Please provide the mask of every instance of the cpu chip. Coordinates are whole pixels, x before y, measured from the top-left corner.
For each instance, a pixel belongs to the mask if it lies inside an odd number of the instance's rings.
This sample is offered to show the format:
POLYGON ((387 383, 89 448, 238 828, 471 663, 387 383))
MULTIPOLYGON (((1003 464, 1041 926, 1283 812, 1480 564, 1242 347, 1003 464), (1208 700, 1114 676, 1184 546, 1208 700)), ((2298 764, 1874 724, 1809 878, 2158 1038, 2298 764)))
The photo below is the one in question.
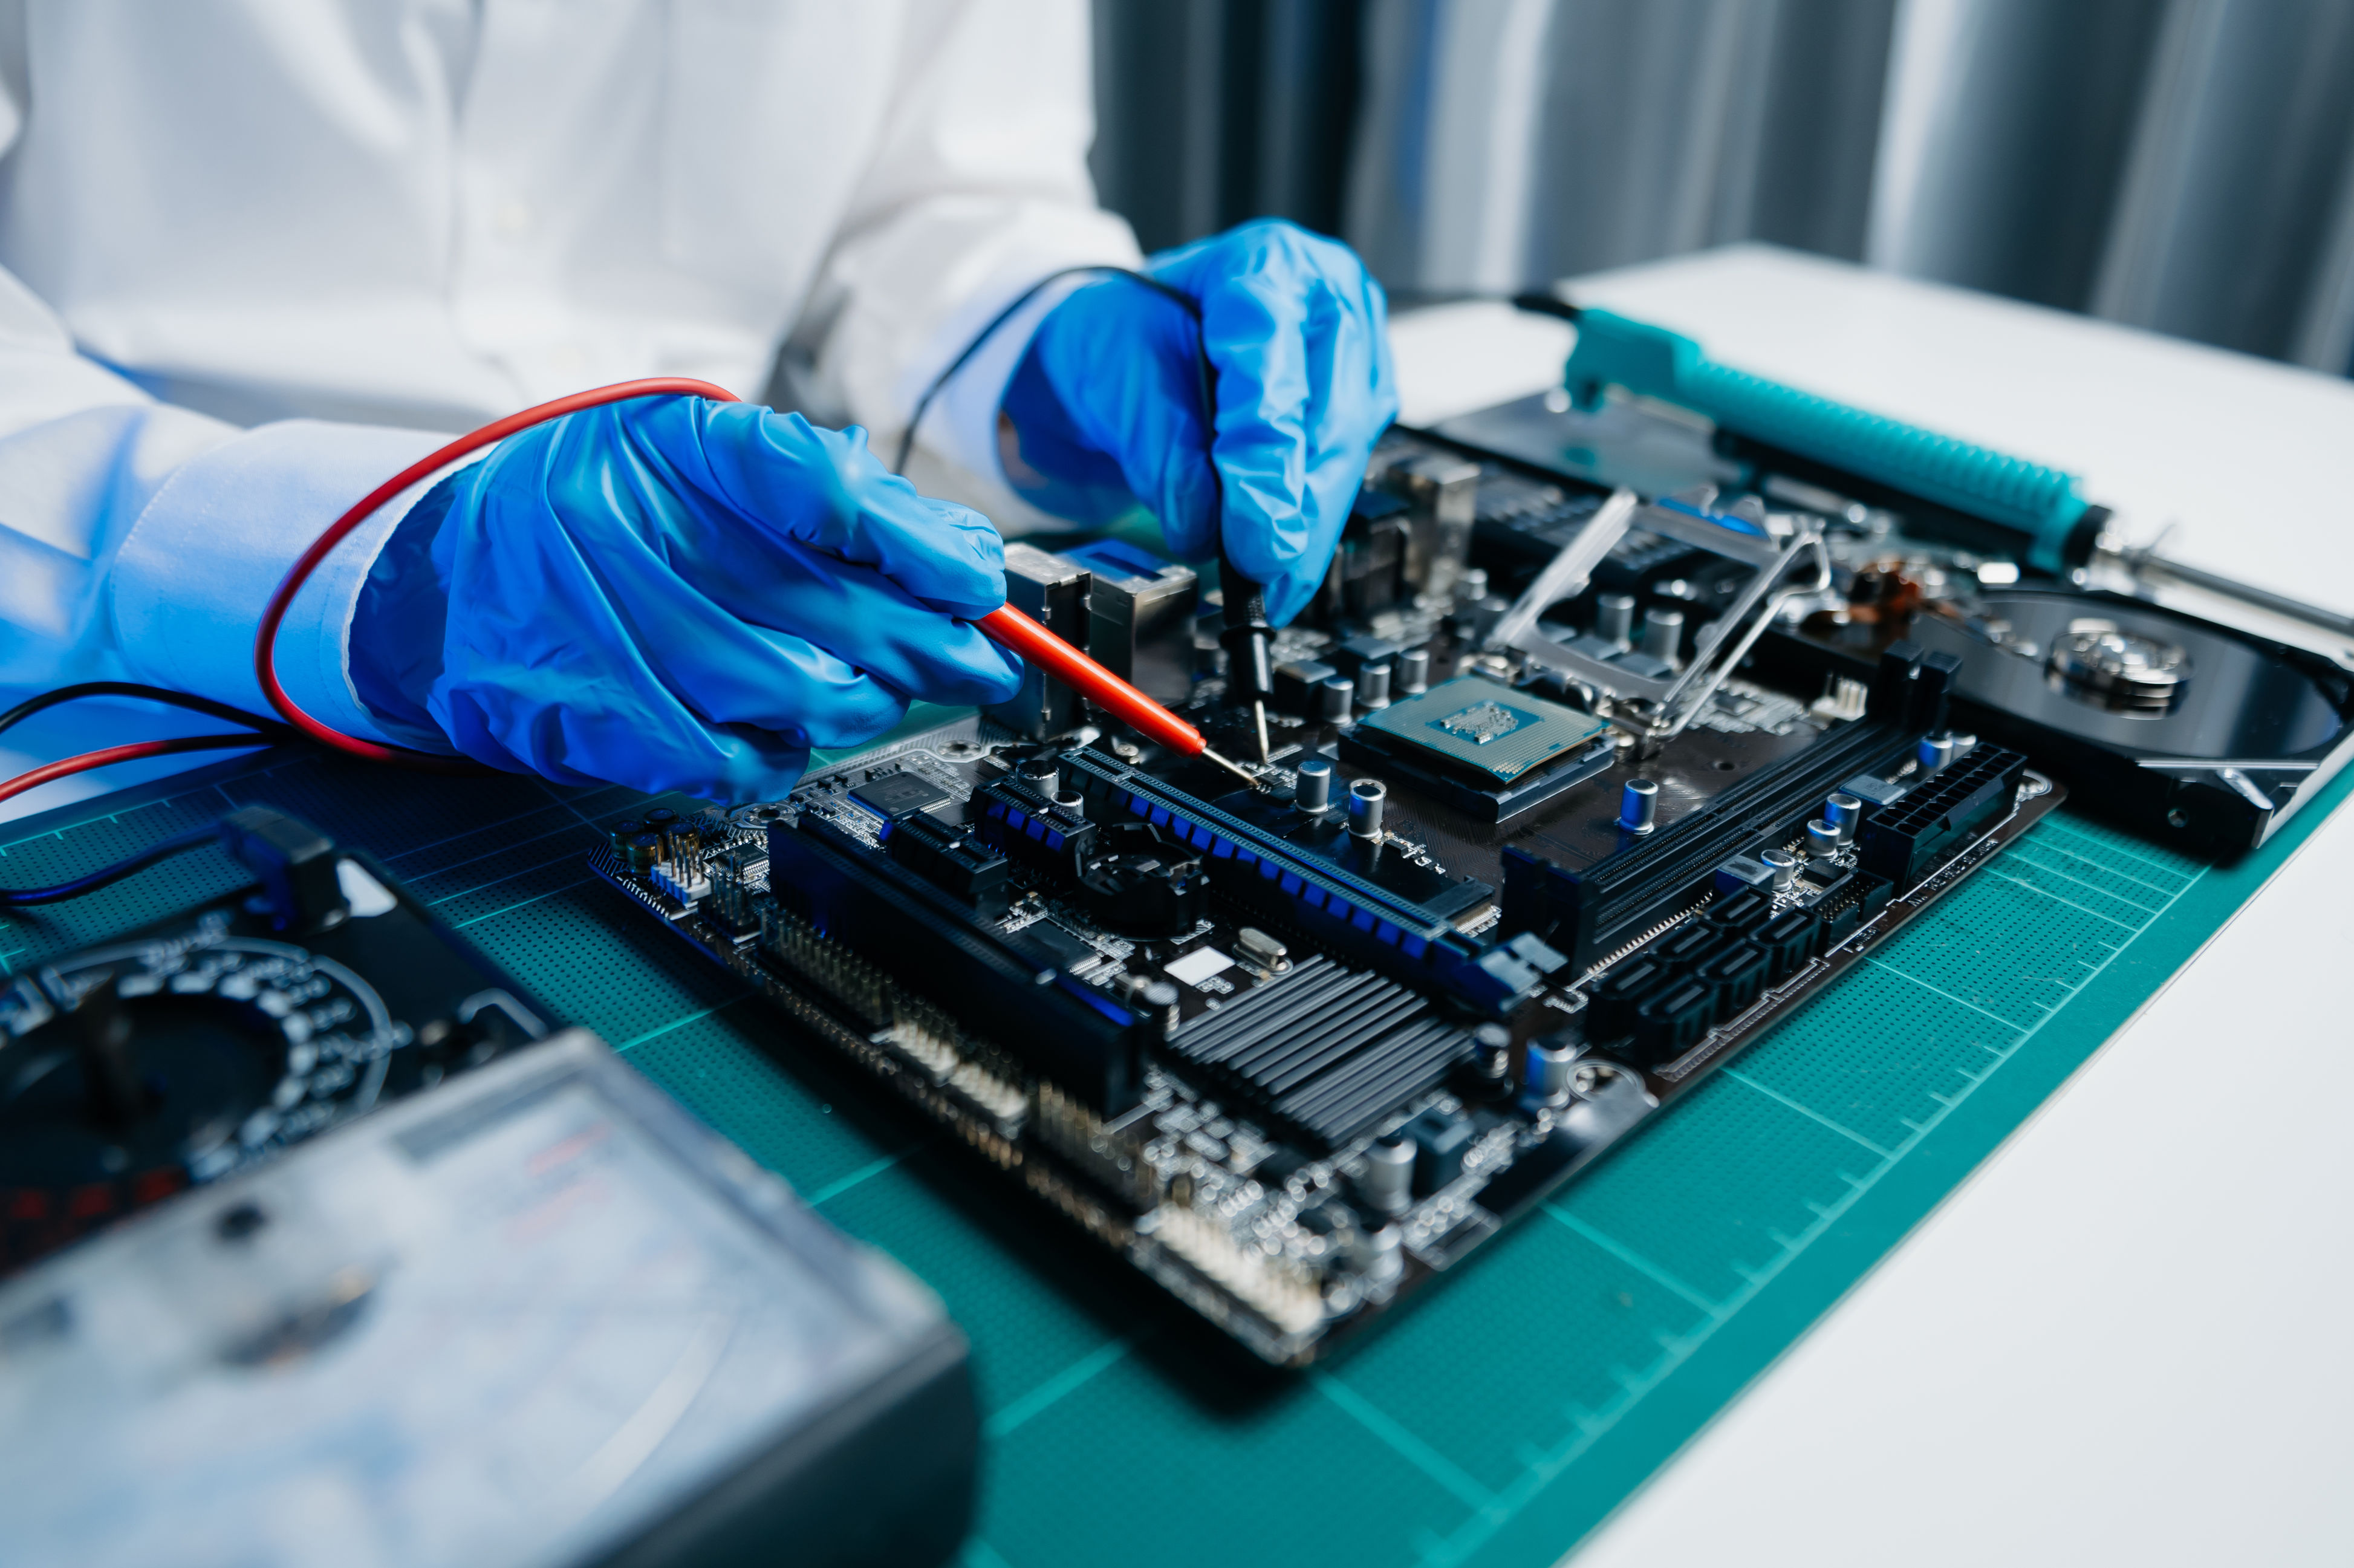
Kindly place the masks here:
POLYGON ((1436 721, 1440 728, 1484 746, 1531 721, 1528 717, 1492 700, 1473 705, 1458 713, 1436 721))
POLYGON ((1368 715, 1358 727, 1374 732, 1392 743, 1403 742, 1433 758, 1479 773, 1507 786, 1555 759, 1588 747, 1609 728, 1605 721, 1474 675, 1450 680, 1368 715))

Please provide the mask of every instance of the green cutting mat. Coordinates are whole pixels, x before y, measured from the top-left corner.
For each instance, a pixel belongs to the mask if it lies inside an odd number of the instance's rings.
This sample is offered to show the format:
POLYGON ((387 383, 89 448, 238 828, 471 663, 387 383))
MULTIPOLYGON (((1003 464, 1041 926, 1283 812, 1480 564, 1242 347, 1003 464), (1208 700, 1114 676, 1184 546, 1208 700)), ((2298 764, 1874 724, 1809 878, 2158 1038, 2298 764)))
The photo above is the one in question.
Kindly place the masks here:
MULTIPOLYGON (((623 790, 559 790, 524 779, 451 781, 381 771, 313 755, 266 754, 1 829, 0 884, 60 881, 248 801, 277 804, 380 856, 444 917, 571 1020, 591 1027, 848 1229, 895 1254, 937 1287, 972 1336, 989 1437, 981 1514, 965 1568, 1031 1568, 1119 1557, 1129 1564, 1547 1564, 1563 1555, 1791 1344, 2211 937, 2354 781, 2343 779, 2264 851, 2230 870, 2204 867, 2062 810, 1562 1197, 1494 1244, 1447 1286, 1330 1369, 1286 1379, 1236 1365, 1180 1312, 982 1178, 971 1161, 819 1064, 771 1058, 772 1018, 733 980, 647 924, 582 865, 595 829, 642 804, 623 790)), ((0 920, 0 959, 13 969, 237 883, 230 863, 207 850, 81 902, 0 920)))

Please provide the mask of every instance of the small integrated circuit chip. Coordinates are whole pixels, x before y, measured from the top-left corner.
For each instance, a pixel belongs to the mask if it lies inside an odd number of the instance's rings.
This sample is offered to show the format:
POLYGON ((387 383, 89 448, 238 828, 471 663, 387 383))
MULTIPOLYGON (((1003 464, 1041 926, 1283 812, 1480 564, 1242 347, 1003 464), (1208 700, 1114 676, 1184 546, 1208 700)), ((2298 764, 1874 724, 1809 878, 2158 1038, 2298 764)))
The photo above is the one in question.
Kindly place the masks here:
POLYGON ((946 803, 952 798, 949 790, 928 779, 911 771, 902 770, 875 779, 850 791, 851 799, 887 821, 896 821, 946 803))
POLYGON ((1558 758, 1585 749, 1609 727, 1604 720, 1473 675, 1447 681, 1365 717, 1359 728, 1376 732, 1393 743, 1403 742, 1433 758, 1473 770, 1506 786, 1558 758))

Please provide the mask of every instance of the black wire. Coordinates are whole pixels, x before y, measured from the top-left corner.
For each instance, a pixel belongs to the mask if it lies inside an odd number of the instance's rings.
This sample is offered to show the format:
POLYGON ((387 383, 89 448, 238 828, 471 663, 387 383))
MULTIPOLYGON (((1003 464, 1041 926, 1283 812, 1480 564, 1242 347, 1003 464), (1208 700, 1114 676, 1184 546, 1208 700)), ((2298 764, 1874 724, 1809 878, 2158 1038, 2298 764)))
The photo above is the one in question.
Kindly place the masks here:
POLYGON ((0 714, 0 734, 50 707, 84 697, 123 696, 165 704, 249 726, 267 739, 294 739, 296 733, 292 726, 203 697, 142 683, 109 681, 97 681, 73 684, 31 697, 0 714))
POLYGON ((20 907, 62 901, 99 890, 185 852, 219 841, 219 829, 208 826, 161 842, 120 863, 71 882, 39 889, 0 889, 0 906, 20 907))
MULTIPOLYGON (((72 684, 31 697, 0 713, 0 734, 51 707, 81 698, 116 696, 153 701, 249 726, 256 732, 252 736, 184 736, 182 749, 222 748, 250 744, 257 746, 297 737, 292 726, 203 697, 137 683, 100 681, 72 684)), ((0 888, 0 907, 21 907, 59 902, 99 890, 182 853, 217 840, 217 830, 208 827, 160 842, 118 863, 74 881, 44 888, 20 889, 0 888)))
POLYGON ((963 368, 999 329, 1049 285, 1067 277, 1091 273, 1127 279, 1174 301, 1192 319, 1195 327, 1197 387, 1202 407, 1207 466, 1212 486, 1212 532, 1230 630, 1248 629, 1263 637, 1266 628, 1262 589, 1234 568, 1224 541, 1225 503, 1223 476, 1216 460, 1217 418, 1216 371, 1208 349, 1202 302, 1163 281, 1135 270, 1107 265, 1084 265, 1061 269, 1036 281, 990 320, 927 387, 916 404, 902 438, 892 471, 903 474, 922 418, 947 382, 963 368))
MULTIPOLYGON (((903 475, 922 419, 945 385, 959 373, 1002 326, 1045 289, 1063 279, 1089 273, 1128 279, 1177 302, 1199 324, 1202 313, 1199 302, 1169 283, 1134 270, 1100 263, 1063 268, 1044 276, 1013 299, 969 340, 953 360, 932 380, 916 404, 905 429, 891 471, 903 475)), ((1201 355, 1205 377, 1209 371, 1205 344, 1201 355)))

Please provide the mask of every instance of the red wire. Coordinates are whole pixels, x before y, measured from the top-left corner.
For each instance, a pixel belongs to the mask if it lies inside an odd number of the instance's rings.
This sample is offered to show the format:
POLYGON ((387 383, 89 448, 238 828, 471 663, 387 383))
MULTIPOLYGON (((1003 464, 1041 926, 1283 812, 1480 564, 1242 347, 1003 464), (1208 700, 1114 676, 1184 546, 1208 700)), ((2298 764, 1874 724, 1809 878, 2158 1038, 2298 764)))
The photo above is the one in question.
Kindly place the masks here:
POLYGON ((5 800, 52 780, 118 762, 188 751, 262 747, 272 743, 266 735, 246 734, 189 736, 127 744, 74 756, 36 768, 0 784, 0 800, 5 800))
MULTIPOLYGON (((274 671, 275 637, 297 593, 331 551, 391 498, 457 461, 519 431, 568 413, 617 401, 654 395, 696 396, 721 402, 738 401, 733 393, 707 382, 684 377, 650 377, 586 390, 521 410, 459 438, 392 476, 352 506, 315 540, 288 571, 266 606, 254 645, 255 674, 271 707, 289 724, 322 744, 354 756, 432 772, 475 775, 494 771, 467 759, 384 745, 341 734, 301 709, 285 692, 274 671)), ((100 749, 51 762, 0 784, 0 801, 53 780, 122 761, 172 753, 270 743, 262 736, 212 736, 137 743, 100 749)))

